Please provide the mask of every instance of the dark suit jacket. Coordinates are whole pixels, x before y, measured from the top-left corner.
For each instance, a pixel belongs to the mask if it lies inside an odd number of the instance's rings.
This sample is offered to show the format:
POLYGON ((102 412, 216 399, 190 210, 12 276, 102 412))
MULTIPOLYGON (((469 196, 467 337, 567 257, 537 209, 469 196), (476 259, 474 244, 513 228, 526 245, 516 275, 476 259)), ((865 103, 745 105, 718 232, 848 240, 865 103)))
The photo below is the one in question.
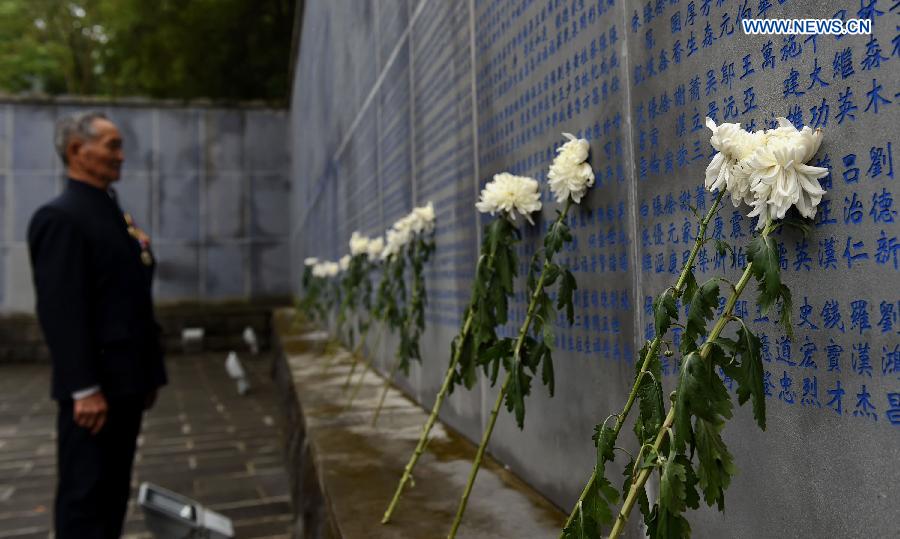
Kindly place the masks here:
POLYGON ((154 317, 151 292, 154 265, 147 266, 142 262, 140 244, 129 235, 120 207, 107 192, 78 181, 69 180, 63 193, 37 211, 29 223, 28 240, 37 298, 37 314, 53 359, 52 398, 68 400, 73 392, 96 385, 109 397, 145 393, 167 383, 159 337, 160 329, 154 317))

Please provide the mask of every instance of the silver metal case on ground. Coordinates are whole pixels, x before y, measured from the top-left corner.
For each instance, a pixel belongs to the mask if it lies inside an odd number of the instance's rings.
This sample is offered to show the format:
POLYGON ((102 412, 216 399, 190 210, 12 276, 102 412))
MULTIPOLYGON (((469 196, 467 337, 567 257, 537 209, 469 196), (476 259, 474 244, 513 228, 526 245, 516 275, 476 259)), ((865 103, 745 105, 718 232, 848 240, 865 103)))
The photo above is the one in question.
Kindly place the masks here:
POLYGON ((139 487, 138 503, 144 512, 146 527, 158 539, 183 539, 194 538, 225 539, 234 538, 232 522, 229 518, 204 508, 198 503, 188 498, 145 481, 139 487))

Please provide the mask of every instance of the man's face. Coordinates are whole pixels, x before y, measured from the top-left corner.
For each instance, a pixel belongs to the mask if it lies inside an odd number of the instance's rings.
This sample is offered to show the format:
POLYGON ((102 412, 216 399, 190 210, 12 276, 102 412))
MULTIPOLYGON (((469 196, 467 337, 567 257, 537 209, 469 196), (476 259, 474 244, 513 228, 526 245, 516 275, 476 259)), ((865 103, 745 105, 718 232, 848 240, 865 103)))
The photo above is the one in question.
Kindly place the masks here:
POLYGON ((113 123, 104 119, 96 119, 93 123, 93 131, 97 134, 93 139, 71 141, 67 150, 70 169, 84 174, 107 185, 118 180, 120 176, 120 171, 124 158, 121 135, 113 123))

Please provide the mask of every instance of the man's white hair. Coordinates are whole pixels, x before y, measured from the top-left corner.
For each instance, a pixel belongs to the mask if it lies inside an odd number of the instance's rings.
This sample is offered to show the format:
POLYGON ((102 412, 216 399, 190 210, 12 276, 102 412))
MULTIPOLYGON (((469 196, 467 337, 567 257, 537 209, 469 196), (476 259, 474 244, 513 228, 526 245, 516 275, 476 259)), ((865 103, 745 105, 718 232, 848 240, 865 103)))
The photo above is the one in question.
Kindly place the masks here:
POLYGON ((93 127, 94 121, 98 119, 108 119, 104 113, 97 111, 88 111, 84 112, 80 112, 61 118, 57 121, 54 139, 54 144, 57 152, 64 164, 68 165, 66 154, 66 149, 71 140, 75 139, 86 140, 90 140, 98 136, 93 127))

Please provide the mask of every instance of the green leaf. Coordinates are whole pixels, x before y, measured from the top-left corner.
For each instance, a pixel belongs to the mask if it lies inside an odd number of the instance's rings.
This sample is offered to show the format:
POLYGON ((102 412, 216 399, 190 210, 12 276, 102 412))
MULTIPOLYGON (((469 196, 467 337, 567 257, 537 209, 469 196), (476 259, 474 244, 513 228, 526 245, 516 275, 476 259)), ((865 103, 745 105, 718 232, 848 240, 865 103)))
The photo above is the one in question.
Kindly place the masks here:
POLYGON ((637 363, 636 381, 644 361, 648 361, 647 372, 643 377, 637 389, 637 395, 639 410, 633 429, 640 443, 647 443, 655 437, 662 423, 665 412, 663 402, 662 388, 660 384, 661 376, 661 364, 659 359, 658 348, 654 356, 647 358, 651 347, 651 342, 646 342, 640 352, 640 359, 637 363))
POLYGON ((522 363, 518 361, 513 361, 512 368, 510 372, 512 378, 507 390, 506 399, 507 410, 514 413, 517 425, 521 430, 524 426, 525 406, 524 401, 526 396, 530 394, 531 376, 524 371, 522 363))
POLYGON ((747 251, 747 258, 751 264, 750 268, 752 275, 758 280, 760 293, 758 302, 765 315, 781 294, 780 265, 776 241, 769 236, 759 235, 750 242, 747 251))
POLYGON ((676 460, 684 466, 686 472, 685 495, 685 504, 687 508, 695 509, 699 508, 700 496, 697 490, 698 478, 690 461, 687 456, 680 454, 676 456, 676 460))
POLYGON ((686 340, 693 342, 698 337, 705 333, 707 320, 712 320, 716 309, 718 307, 719 287, 717 279, 710 279, 701 286, 693 296, 689 308, 686 329, 683 336, 686 340))
POLYGON ((602 425, 596 425, 594 431, 592 438, 597 449, 597 464, 598 468, 605 466, 606 462, 614 460, 614 446, 616 437, 616 433, 614 429, 610 427, 605 427, 602 425))
POLYGON ((662 469, 660 481, 660 494, 655 516, 648 528, 650 537, 663 539, 690 537, 690 527, 688 522, 682 515, 688 505, 687 502, 690 495, 689 478, 690 463, 682 455, 678 455, 673 445, 662 469))
POLYGON ((720 512, 724 510, 724 492, 727 488, 736 470, 733 459, 720 435, 723 424, 718 422, 712 422, 698 417, 694 433, 699 464, 699 484, 703 492, 706 503, 711 506, 715 501, 720 512))
POLYGON ((796 214, 792 211, 787 214, 778 224, 782 227, 786 227, 794 229, 800 232, 803 237, 807 238, 811 236, 815 227, 815 221, 812 219, 802 217, 796 214))
POLYGON ((577 287, 577 283, 575 278, 569 270, 565 269, 562 274, 563 278, 559 288, 559 295, 557 301, 557 309, 566 308, 566 313, 567 319, 570 325, 574 322, 574 315, 573 294, 577 287))
POLYGON ((691 533, 691 529, 688 521, 680 514, 674 514, 655 505, 653 513, 652 524, 648 525, 648 537, 651 539, 662 539, 683 538, 690 537, 691 533))
POLYGON ((678 316, 674 292, 673 288, 667 288, 654 302, 654 313, 656 334, 660 339, 664 336, 670 326, 673 319, 677 320, 678 316))
POLYGON ((665 413, 663 401, 663 390, 660 382, 645 375, 638 390, 637 395, 639 399, 639 414, 636 420, 634 429, 639 441, 643 443, 651 442, 657 434, 662 424, 665 413))
POLYGON ((553 397, 555 384, 552 356, 550 348, 542 343, 543 349, 542 372, 542 381, 544 385, 548 387, 550 397, 553 397))
POLYGON ((540 364, 543 354, 542 343, 527 335, 523 341, 523 349, 520 353, 520 358, 525 366, 527 366, 533 373, 540 364))
POLYGON ((781 306, 780 321, 788 337, 793 338, 794 336, 792 320, 792 296, 790 290, 787 285, 782 284, 780 290, 781 306))
POLYGON ((721 257, 730 252, 733 254, 733 248, 726 241, 719 239, 715 240, 717 254, 721 257))
POLYGON ((711 363, 704 362, 697 351, 688 355, 683 362, 676 394, 675 415, 674 423, 675 429, 674 444, 679 451, 683 450, 687 442, 692 442, 691 415, 718 424, 732 416, 732 405, 727 390, 719 377, 713 370, 711 363))
POLYGON ((589 511, 594 519, 602 525, 612 525, 614 518, 613 512, 610 507, 618 502, 619 497, 619 493, 606 477, 598 477, 595 481, 594 491, 597 493, 592 497, 595 502, 589 505, 589 511))
POLYGON ((670 450, 669 456, 663 462, 660 480, 660 489, 659 502, 661 507, 676 514, 685 510, 686 506, 686 484, 687 478, 685 466, 676 459, 676 450, 673 444, 670 450))
POLYGON ((682 295, 682 303, 686 305, 691 303, 695 295, 699 288, 696 278, 691 270, 688 270, 683 294, 682 295))
POLYGON ((613 524, 614 516, 610 506, 616 504, 619 498, 618 492, 602 474, 596 478, 592 486, 585 495, 580 507, 576 509, 575 517, 568 527, 563 530, 563 538, 568 539, 603 539, 600 530, 600 526, 613 524))
POLYGON ((766 410, 764 384, 764 371, 761 359, 761 341, 743 323, 737 333, 737 341, 727 341, 733 343, 735 356, 740 355, 741 359, 738 365, 731 364, 723 365, 723 369, 727 375, 735 380, 738 384, 738 402, 742 405, 752 398, 753 404, 753 416, 762 430, 766 430, 766 410))
POLYGON ((639 465, 639 469, 656 468, 659 464, 660 457, 652 446, 643 452, 642 460, 639 465))
POLYGON ((568 226, 561 217, 558 211, 558 217, 550 227, 547 234, 544 239, 544 248, 548 259, 562 250, 564 243, 572 241, 572 236, 568 226))
POLYGON ((544 286, 549 287, 553 285, 559 276, 561 272, 561 268, 556 264, 552 263, 548 263, 544 269, 545 274, 544 281, 544 286))

